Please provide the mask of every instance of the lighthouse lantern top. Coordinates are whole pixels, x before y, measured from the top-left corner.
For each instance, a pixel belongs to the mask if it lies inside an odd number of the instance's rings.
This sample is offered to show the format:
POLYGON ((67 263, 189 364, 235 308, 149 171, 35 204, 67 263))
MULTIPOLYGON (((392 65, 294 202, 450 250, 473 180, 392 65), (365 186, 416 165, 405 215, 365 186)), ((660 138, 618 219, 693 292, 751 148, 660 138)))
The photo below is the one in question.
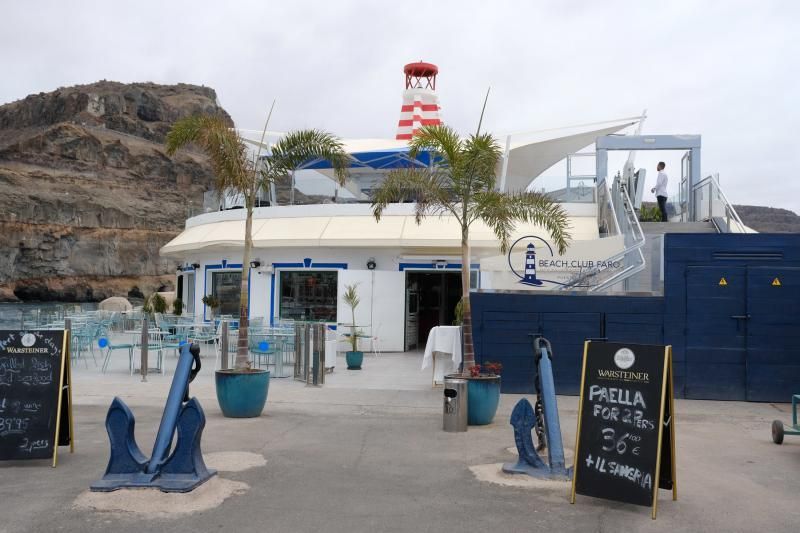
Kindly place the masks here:
POLYGON ((405 77, 405 89, 419 88, 435 90, 436 81, 436 77, 438 73, 438 67, 433 64, 420 61, 405 65, 404 69, 405 77))

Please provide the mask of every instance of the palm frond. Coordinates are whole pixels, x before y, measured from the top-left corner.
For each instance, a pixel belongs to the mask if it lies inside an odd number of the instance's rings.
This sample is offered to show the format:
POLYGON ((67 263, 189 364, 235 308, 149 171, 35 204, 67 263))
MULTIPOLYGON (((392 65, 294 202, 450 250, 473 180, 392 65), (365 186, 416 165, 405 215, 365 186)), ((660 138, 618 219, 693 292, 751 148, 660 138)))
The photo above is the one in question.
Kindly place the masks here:
POLYGON ((181 148, 189 144, 196 144, 208 155, 215 177, 215 187, 220 191, 230 188, 240 192, 246 192, 250 178, 250 164, 246 154, 246 148, 238 134, 230 128, 228 123, 223 117, 216 115, 199 115, 183 118, 175 123, 166 136, 166 150, 169 155, 173 155, 181 148))
POLYGON ((511 207, 511 201, 509 195, 496 191, 481 191, 475 193, 473 197, 474 204, 471 213, 472 217, 471 221, 478 219, 482 220, 495 234, 500 243, 501 252, 505 253, 508 248, 511 235, 515 227, 515 222, 511 207))
POLYGON ((465 175, 474 185, 475 190, 491 191, 495 189, 497 168, 502 154, 502 150, 496 139, 491 134, 486 133, 478 135, 471 135, 464 144, 464 155, 465 175))
POLYGON ((443 165, 452 167, 457 165, 462 151, 462 140, 456 131, 452 128, 444 124, 424 126, 414 135, 409 143, 409 156, 415 158, 422 151, 429 151, 435 165, 443 165))
POLYGON ((375 218, 378 222, 388 204, 409 201, 415 201, 415 217, 417 224, 428 214, 440 214, 449 211, 461 221, 449 192, 438 173, 420 169, 405 168, 390 172, 387 177, 377 188, 372 191, 372 207, 375 218))
POLYGON ((273 181, 277 178, 292 172, 303 164, 316 159, 330 161, 336 177, 341 186, 345 183, 350 162, 350 157, 344 150, 341 141, 331 134, 321 130, 313 129, 293 131, 280 139, 272 149, 271 155, 267 157, 268 165, 262 175, 266 181, 273 181))
POLYGON ((523 222, 535 224, 544 227, 561 255, 565 252, 571 239, 569 231, 569 220, 566 212, 561 205, 554 202, 543 194, 532 192, 526 192, 510 195, 510 208, 514 217, 523 222))

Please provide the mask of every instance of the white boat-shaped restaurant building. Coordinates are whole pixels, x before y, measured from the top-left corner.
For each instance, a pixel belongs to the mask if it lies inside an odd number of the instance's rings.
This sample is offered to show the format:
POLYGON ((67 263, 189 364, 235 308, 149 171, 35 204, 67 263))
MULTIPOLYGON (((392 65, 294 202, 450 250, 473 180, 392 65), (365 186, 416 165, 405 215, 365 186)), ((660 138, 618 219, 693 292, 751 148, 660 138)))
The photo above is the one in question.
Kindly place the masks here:
MULTIPOLYGON (((374 219, 369 199, 370 190, 395 167, 428 164, 423 153, 417 160, 410 159, 406 139, 343 141, 352 161, 347 184, 335 194, 326 195, 323 203, 279 205, 274 189, 254 212, 252 262, 242 266, 246 211, 224 202, 206 206, 206 212, 187 219, 185 230, 161 249, 162 256, 176 260, 179 265, 177 289, 187 311, 206 321, 211 315, 202 302, 203 295, 214 294, 221 303, 218 313, 237 315, 241 275, 249 276, 250 318, 263 317, 268 323, 280 320, 320 320, 333 323, 351 323, 350 311, 341 299, 345 286, 356 283, 361 302, 356 311, 356 324, 366 335, 379 337, 382 351, 404 351, 423 345, 432 326, 451 324, 461 291, 460 229, 450 216, 432 216, 416 223, 413 203, 390 205, 379 222, 374 219)), ((490 229, 478 221, 470 229, 472 289, 507 289, 554 290, 578 286, 573 280, 605 261, 619 271, 625 268, 626 235, 615 221, 614 210, 605 181, 599 188, 595 176, 568 174, 561 187, 548 192, 567 212, 572 240, 568 251, 561 257, 553 248, 544 229, 530 224, 517 224, 512 242, 519 240, 508 255, 500 253, 498 240, 490 229), (530 253, 537 253, 538 284, 523 283, 530 275, 530 253)), ((530 142, 516 142, 516 136, 499 139, 505 149, 498 173, 498 186, 504 191, 537 190, 535 179, 553 165, 594 144, 596 139, 635 126, 637 119, 622 119, 571 130, 567 134, 542 136, 530 142)), ((326 161, 309 162, 296 176, 322 183, 329 179, 326 161)), ((329 191, 338 189, 330 180, 329 191)))

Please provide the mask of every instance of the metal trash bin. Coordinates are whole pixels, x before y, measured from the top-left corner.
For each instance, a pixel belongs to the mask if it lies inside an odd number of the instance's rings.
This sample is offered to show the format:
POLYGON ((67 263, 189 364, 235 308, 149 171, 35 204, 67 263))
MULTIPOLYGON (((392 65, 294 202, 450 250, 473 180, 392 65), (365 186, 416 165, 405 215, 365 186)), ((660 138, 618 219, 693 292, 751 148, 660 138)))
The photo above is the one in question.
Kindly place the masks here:
POLYGON ((467 404, 468 384, 467 380, 455 377, 445 377, 444 382, 443 411, 443 429, 447 432, 463 432, 467 431, 468 419, 467 404))

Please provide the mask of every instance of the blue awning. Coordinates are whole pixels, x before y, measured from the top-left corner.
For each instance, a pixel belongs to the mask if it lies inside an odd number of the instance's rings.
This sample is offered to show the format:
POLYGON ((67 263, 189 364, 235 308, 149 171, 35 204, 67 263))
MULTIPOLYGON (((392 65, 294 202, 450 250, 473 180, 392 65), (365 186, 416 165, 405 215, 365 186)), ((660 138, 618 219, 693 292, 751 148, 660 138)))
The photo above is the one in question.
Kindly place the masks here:
MULTIPOLYGON (((425 151, 418 153, 416 159, 409 156, 409 147, 401 147, 370 151, 354 152, 349 154, 352 160, 349 168, 370 168, 376 170, 382 170, 413 167, 422 168, 429 167, 431 160, 431 156, 429 152, 425 151)), ((299 169, 321 170, 333 168, 329 161, 321 159, 317 159, 308 162, 300 166, 299 169)))

